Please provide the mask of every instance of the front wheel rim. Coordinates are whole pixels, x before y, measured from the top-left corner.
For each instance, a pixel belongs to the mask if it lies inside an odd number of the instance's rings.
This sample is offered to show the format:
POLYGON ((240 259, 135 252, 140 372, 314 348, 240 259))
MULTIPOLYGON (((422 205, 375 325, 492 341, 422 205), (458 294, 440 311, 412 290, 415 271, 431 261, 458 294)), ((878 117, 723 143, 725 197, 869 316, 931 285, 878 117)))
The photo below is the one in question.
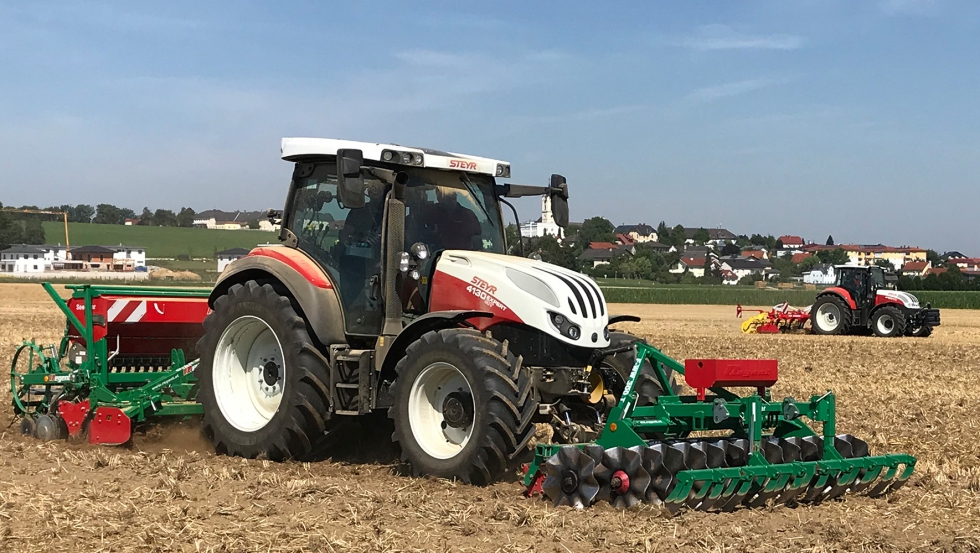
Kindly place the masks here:
POLYGON ((224 331, 219 339, 212 364, 212 382, 216 403, 227 422, 242 432, 255 432, 265 427, 279 410, 284 392, 286 367, 280 342, 272 328, 261 318, 249 315, 234 320, 224 331))
POLYGON ((437 362, 425 367, 415 379, 409 392, 408 411, 409 423, 413 437, 423 451, 433 458, 442 460, 451 458, 457 455, 465 448, 472 436, 474 428, 473 414, 475 407, 471 386, 460 370, 449 363, 437 362))
POLYGON ((890 315, 884 314, 879 317, 876 326, 881 334, 890 334, 894 331, 895 325, 895 321, 890 315))
POLYGON ((828 303, 820 306, 817 312, 817 321, 821 329, 829 331, 837 328, 840 323, 840 316, 839 309, 832 304, 828 303))

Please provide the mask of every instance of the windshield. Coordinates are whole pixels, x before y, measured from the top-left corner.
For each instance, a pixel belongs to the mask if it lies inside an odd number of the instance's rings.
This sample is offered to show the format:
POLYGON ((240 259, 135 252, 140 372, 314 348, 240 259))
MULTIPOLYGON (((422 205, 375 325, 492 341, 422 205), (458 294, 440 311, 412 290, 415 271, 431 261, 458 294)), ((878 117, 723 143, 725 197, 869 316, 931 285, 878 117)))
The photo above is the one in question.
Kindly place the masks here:
POLYGON ((417 242, 424 242, 432 253, 452 249, 504 253, 504 241, 499 204, 493 188, 494 182, 490 176, 425 169, 408 169, 409 179, 406 188, 405 198, 406 212, 405 235, 406 247, 417 242))

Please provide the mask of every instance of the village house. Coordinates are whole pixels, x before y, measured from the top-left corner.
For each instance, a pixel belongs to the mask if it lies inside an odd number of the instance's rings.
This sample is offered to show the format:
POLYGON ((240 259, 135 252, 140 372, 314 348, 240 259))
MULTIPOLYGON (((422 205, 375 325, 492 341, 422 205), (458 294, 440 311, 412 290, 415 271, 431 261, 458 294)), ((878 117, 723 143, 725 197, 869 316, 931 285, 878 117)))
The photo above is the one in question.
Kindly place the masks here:
POLYGON ((817 264, 808 272, 803 274, 803 281, 805 284, 824 285, 833 285, 836 281, 836 274, 834 266, 830 264, 817 264))
POLYGON ((146 267, 146 253, 144 248, 139 246, 129 246, 121 245, 109 246, 91 245, 72 248, 69 253, 70 259, 66 260, 61 266, 56 265, 55 268, 104 271, 131 271, 146 267))
POLYGON ((13 245, 1 251, 0 252, 0 272, 7 273, 38 273, 43 272, 50 267, 45 259, 45 251, 38 246, 26 245, 13 245))
POLYGON ((842 249, 846 254, 848 258, 847 264, 859 266, 875 266, 879 260, 888 261, 896 271, 901 269, 907 262, 927 261, 926 250, 921 248, 904 246, 900 247, 892 247, 879 244, 875 245, 841 245, 835 246, 812 244, 808 244, 803 247, 804 251, 815 254, 820 251, 842 249))
POLYGON ((913 277, 921 277, 925 275, 928 270, 932 268, 931 262, 927 261, 914 261, 906 263, 902 268, 901 271, 904 276, 913 277))
POLYGON ((777 241, 782 244, 782 248, 786 250, 802 250, 805 244, 803 239, 801 237, 793 235, 785 235, 778 237, 777 241))
POLYGON ((707 257, 690 257, 682 256, 677 262, 668 269, 669 272, 675 274, 682 274, 687 272, 693 276, 699 278, 704 276, 705 270, 705 265, 707 261, 707 257))
POLYGON ((618 244, 614 244, 610 242, 590 242, 589 247, 583 251, 579 258, 584 261, 592 263, 592 268, 611 263, 612 259, 620 255, 635 255, 635 247, 631 245, 618 244))
POLYGON ((723 271, 730 271, 736 275, 739 280, 748 276, 759 275, 766 279, 772 270, 772 265, 768 260, 751 257, 727 257, 720 259, 721 267, 723 271))
MULTIPOLYGON (((706 229, 709 237, 705 244, 720 249, 730 243, 735 243, 738 237, 726 229, 716 228, 706 229)), ((685 244, 695 244, 694 236, 703 227, 685 228, 685 244)))
POLYGON ((621 225, 615 228, 614 233, 618 235, 624 235, 629 237, 635 242, 645 243, 646 242, 657 242, 659 237, 654 227, 644 223, 633 225, 621 225))
POLYGON ((226 250, 220 251, 216 253, 217 263, 217 269, 218 273, 222 273, 232 262, 248 255, 251 250, 244 248, 232 248, 226 250))

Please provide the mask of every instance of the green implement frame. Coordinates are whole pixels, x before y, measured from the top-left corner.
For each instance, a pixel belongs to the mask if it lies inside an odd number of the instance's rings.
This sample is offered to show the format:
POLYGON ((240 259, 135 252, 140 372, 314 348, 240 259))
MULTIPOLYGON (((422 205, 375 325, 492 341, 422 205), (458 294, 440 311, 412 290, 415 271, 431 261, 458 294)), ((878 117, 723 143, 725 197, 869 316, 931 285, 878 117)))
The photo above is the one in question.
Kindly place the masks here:
POLYGON ((193 398, 197 360, 188 361, 181 349, 173 349, 170 353, 169 366, 157 367, 153 370, 114 371, 110 363, 115 355, 105 337, 95 339, 95 326, 107 324, 93 310, 93 301, 103 295, 160 298, 207 298, 211 290, 200 288, 180 288, 88 285, 69 285, 77 309, 85 314, 81 320, 48 282, 42 286, 65 316, 68 323, 60 344, 43 347, 32 341, 24 341, 15 353, 11 367, 11 382, 15 412, 23 417, 35 419, 41 415, 58 416, 57 405, 64 402, 89 402, 88 410, 95 414, 98 407, 109 407, 119 410, 134 422, 140 422, 151 416, 185 416, 201 414, 202 408, 193 398), (70 337, 73 327, 82 341, 74 343, 70 337))
MULTIPOLYGON (((840 495, 847 491, 867 491, 868 495, 875 496, 897 489, 912 475, 916 461, 913 456, 902 454, 871 456, 846 449, 844 453, 835 445, 842 438, 837 435, 834 393, 829 391, 801 402, 789 397, 773 402, 768 388, 743 398, 721 387, 712 387, 702 402, 694 396, 677 395, 668 381, 666 368, 683 376, 686 366, 646 343, 637 342, 636 361, 618 405, 612 409, 596 444, 575 444, 580 449, 597 445, 606 450, 613 448, 648 448, 655 445, 716 438, 691 438, 691 433, 726 434, 725 439, 737 439, 748 444, 746 460, 738 466, 682 470, 675 475, 674 484, 662 501, 672 512, 683 506, 709 505, 714 507, 748 498, 773 498, 815 501, 840 495), (762 448, 766 441, 775 439, 804 440, 812 449, 809 459, 775 463, 767 460, 762 448), (651 405, 637 406, 636 380, 644 363, 649 360, 666 395, 656 398, 651 405), (822 425, 820 434, 813 430, 803 419, 822 425)), ((536 445, 535 456, 524 476, 529 492, 543 474, 538 471, 565 446, 557 444, 536 445)))

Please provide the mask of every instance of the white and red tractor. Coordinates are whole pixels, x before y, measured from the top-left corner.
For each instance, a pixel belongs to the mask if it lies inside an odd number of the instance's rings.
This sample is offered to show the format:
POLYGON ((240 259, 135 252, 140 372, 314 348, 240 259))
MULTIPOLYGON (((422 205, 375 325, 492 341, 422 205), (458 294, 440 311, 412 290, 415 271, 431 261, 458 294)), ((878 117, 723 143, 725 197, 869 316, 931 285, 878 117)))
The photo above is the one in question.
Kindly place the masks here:
POLYGON ((921 307, 917 298, 911 294, 893 289, 894 275, 886 272, 880 267, 869 267, 842 265, 834 267, 837 276, 835 285, 820 292, 810 310, 810 321, 814 333, 831 335, 852 333, 870 330, 877 336, 884 337, 914 336, 925 337, 930 335, 934 327, 940 326, 940 312, 929 304, 921 307))
MULTIPOLYGON (((225 269, 210 296, 197 371, 204 430, 219 453, 276 459, 327 456, 339 423, 373 413, 386 413, 393 420, 393 438, 413 472, 483 484, 498 480, 511 469, 535 433, 535 423, 551 424, 556 442, 574 443, 594 440, 618 400, 633 367, 635 337, 609 329, 611 324, 638 318, 612 316, 596 282, 578 272, 528 258, 507 255, 502 208, 510 197, 548 195, 557 225, 568 225, 568 188, 564 177, 553 174, 547 186, 505 184, 512 167, 504 161, 429 149, 331 139, 283 138, 281 156, 294 166, 283 212, 269 215, 281 224, 280 245, 257 248, 225 269)), ((640 405, 663 392, 655 370, 647 361, 636 385, 640 405)))

